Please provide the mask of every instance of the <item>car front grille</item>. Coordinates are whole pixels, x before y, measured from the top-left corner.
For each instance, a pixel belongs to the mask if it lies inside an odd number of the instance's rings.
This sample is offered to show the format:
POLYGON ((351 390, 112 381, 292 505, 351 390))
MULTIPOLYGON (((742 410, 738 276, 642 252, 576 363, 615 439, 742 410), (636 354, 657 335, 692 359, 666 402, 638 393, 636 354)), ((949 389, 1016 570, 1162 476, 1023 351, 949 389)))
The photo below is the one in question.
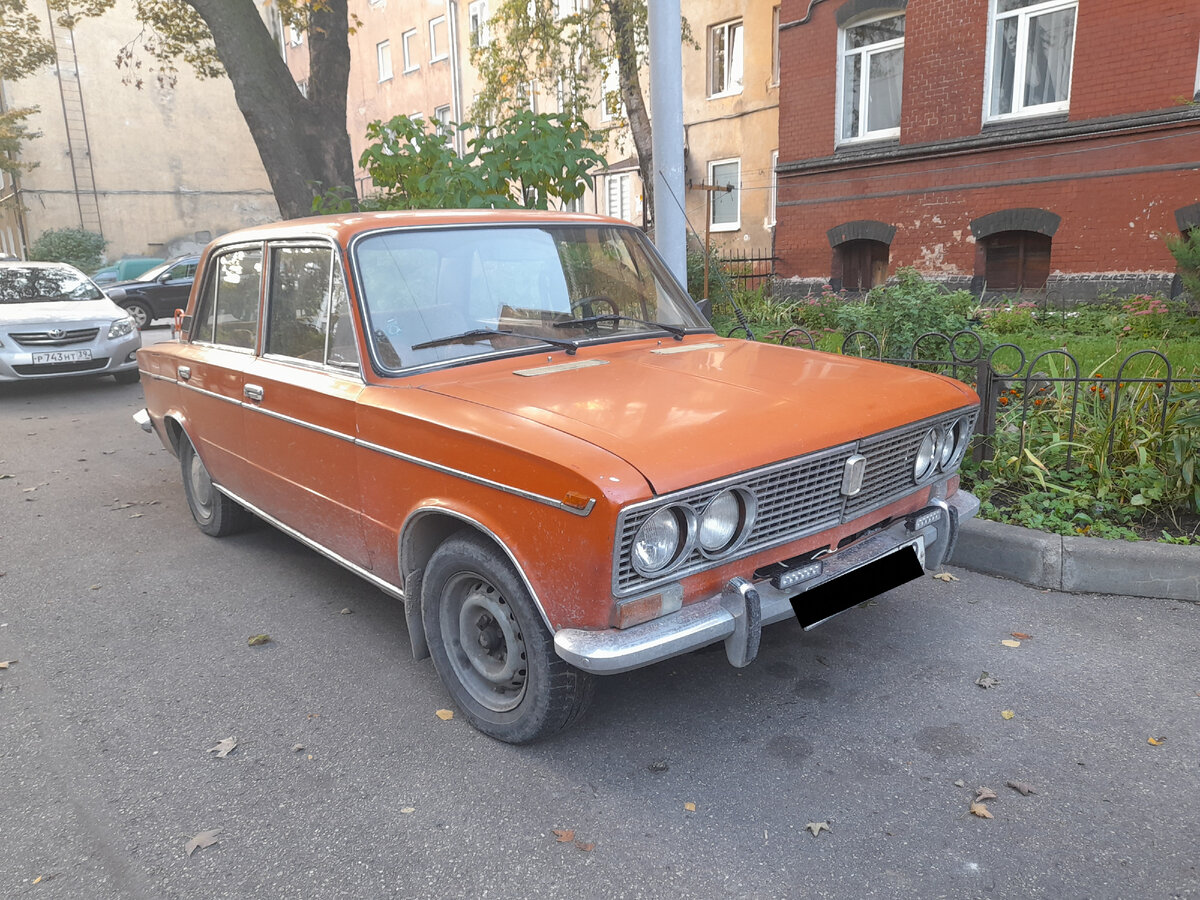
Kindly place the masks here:
POLYGON ((108 356, 80 361, 63 363, 28 365, 13 365, 11 369, 20 375, 41 375, 75 373, 80 373, 105 368, 109 362, 108 356))
MULTIPOLYGON (((912 476, 916 455, 927 430, 933 425, 947 426, 965 413, 961 411, 795 459, 633 507, 622 513, 618 522, 613 588, 618 597, 776 546, 843 524, 918 490, 912 476), (698 548, 665 575, 649 580, 637 572, 632 563, 632 545, 638 529, 653 513, 672 502, 688 506, 698 517, 717 493, 732 487, 746 488, 757 499, 757 509, 749 536, 733 555, 715 560, 705 557, 698 548), (867 458, 863 487, 854 497, 845 497, 840 490, 846 461, 857 453, 867 458)), ((975 419, 974 410, 966 412, 968 435, 975 419)))
POLYGON ((89 343, 95 340, 99 331, 98 327, 66 330, 59 332, 46 332, 10 333, 9 337, 22 346, 40 347, 51 346, 58 347, 81 343, 89 343))

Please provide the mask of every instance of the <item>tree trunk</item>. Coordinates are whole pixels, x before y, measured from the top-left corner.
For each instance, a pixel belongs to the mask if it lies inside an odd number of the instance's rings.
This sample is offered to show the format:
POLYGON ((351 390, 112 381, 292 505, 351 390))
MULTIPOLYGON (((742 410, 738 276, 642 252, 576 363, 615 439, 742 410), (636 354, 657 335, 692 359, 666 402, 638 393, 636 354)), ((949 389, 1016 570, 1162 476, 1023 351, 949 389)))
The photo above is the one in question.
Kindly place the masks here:
POLYGON ((329 189, 342 188, 355 195, 354 170, 348 134, 346 105, 350 59, 348 43, 347 0, 325 0, 312 12, 306 38, 309 47, 310 69, 308 98, 301 94, 280 54, 278 45, 251 0, 186 0, 208 24, 219 57, 233 85, 236 101, 256 144, 283 218, 294 218, 311 214, 313 198, 329 189))
POLYGON ((638 66, 637 37, 633 15, 630 6, 638 0, 609 0, 609 16, 615 43, 620 89, 637 155, 645 200, 645 209, 653 210, 654 170, 653 166, 652 131, 650 119, 642 93, 638 66))

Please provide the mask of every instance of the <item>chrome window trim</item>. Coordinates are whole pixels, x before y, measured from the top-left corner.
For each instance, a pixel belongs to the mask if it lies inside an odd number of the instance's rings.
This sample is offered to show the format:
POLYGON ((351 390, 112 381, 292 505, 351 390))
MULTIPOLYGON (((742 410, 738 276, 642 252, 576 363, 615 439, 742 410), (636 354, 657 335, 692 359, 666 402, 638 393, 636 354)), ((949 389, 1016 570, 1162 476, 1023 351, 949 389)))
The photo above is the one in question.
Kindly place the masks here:
POLYGON ((273 353, 259 354, 258 358, 266 362, 292 366, 308 371, 312 371, 330 375, 343 377, 354 381, 356 385, 366 385, 362 372, 361 365, 355 366, 348 365, 344 367, 273 353))
POLYGON ((261 274, 258 308, 259 318, 254 348, 243 348, 191 336, 193 331, 200 322, 194 318, 198 308, 192 313, 193 321, 189 334, 188 343, 200 346, 221 349, 253 356, 257 354, 263 331, 262 315, 264 304, 264 293, 267 280, 266 264, 267 260, 266 242, 262 239, 255 241, 235 242, 215 248, 205 259, 204 273, 206 277, 196 295, 199 302, 212 279, 216 277, 214 270, 218 268, 212 262, 229 252, 245 251, 257 248, 262 255, 263 272, 261 274))
MULTIPOLYGON (((385 225, 355 233, 345 247, 350 263, 348 267, 354 285, 354 292, 364 330, 370 363, 375 373, 382 377, 394 378, 508 357, 520 357, 539 353, 562 352, 562 348, 545 345, 497 351, 395 369, 384 366, 378 359, 374 336, 369 327, 356 249, 362 241, 383 233, 494 229, 498 227, 544 229, 550 227, 606 227, 643 233, 630 223, 610 222, 604 219, 559 220, 535 222, 513 218, 490 222, 396 225, 385 225)), ((601 346, 632 340, 653 339, 663 332, 647 332, 581 340, 578 347, 601 346)), ((656 260, 664 272, 680 289, 684 298, 695 306, 684 286, 679 284, 654 244, 647 239, 645 249, 656 260)), ((711 325, 684 327, 686 334, 717 334, 711 325)))
POLYGON ((611 577, 613 596, 621 598, 652 589, 666 583, 778 547, 860 518, 955 474, 963 456, 958 454, 945 468, 934 465, 929 475, 919 481, 906 484, 904 488, 875 498, 870 505, 855 509, 848 516, 844 495, 838 520, 831 523, 824 520, 766 543, 750 543, 749 536, 733 551, 717 559, 706 558, 703 554, 696 561, 668 569, 655 578, 639 580, 621 588, 623 546, 621 540, 629 516, 646 509, 687 502, 690 498, 710 492, 740 486, 753 493, 746 485, 751 480, 769 476, 803 463, 818 462, 829 457, 856 451, 877 439, 924 432, 934 425, 948 423, 964 418, 971 424, 978 412, 978 406, 960 407, 884 431, 861 437, 851 442, 813 452, 634 503, 620 509, 614 529, 611 577))

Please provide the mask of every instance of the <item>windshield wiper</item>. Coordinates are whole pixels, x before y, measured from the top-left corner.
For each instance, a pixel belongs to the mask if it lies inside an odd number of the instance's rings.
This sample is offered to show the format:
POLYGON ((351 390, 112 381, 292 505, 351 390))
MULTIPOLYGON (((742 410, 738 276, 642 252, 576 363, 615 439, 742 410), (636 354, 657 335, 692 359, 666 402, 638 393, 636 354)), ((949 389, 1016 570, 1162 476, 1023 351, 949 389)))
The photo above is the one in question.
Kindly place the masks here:
POLYGON ((669 333, 678 341, 682 340, 687 331, 682 327, 615 314, 599 314, 590 316, 567 320, 553 323, 555 328, 585 325, 601 322, 630 322, 649 326, 669 333))
POLYGON ((522 338, 545 343, 562 348, 570 355, 575 355, 579 345, 573 341, 557 339, 520 333, 508 330, 501 330, 480 328, 412 345, 411 349, 417 350, 459 343, 470 343, 489 337, 498 336, 522 338))

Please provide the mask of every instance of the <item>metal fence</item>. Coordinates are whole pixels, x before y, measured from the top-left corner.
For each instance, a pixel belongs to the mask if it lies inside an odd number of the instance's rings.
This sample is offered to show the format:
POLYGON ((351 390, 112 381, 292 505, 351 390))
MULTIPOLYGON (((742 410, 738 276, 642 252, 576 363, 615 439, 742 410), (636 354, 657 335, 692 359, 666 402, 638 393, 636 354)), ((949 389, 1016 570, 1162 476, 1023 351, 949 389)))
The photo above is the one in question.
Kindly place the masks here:
MULTIPOLYGON (((976 422, 972 456, 982 463, 994 457, 1000 428, 1016 428, 1018 456, 1024 451, 1031 419, 1047 410, 1063 421, 1067 465, 1071 465, 1083 403, 1105 415, 1107 436, 1104 461, 1111 461, 1120 416, 1142 417, 1137 423, 1161 436, 1167 430, 1168 414, 1182 410, 1189 416, 1200 414, 1200 376, 1178 377, 1171 361, 1157 350, 1135 350, 1121 359, 1112 376, 1083 374, 1077 358, 1065 349, 1050 349, 1030 358, 1015 344, 1003 343, 986 353, 984 339, 975 331, 961 331, 951 335, 931 331, 918 337, 906 357, 883 357, 879 339, 868 331, 855 331, 843 337, 840 353, 947 374, 974 387, 981 397, 981 410, 976 422), (1156 361, 1160 365, 1153 375, 1143 371, 1156 361)), ((816 341, 807 330, 795 326, 779 334, 779 344, 816 348, 816 341)), ((730 336, 749 330, 740 324, 730 332, 730 336)))
POLYGON ((767 251, 749 249, 745 250, 732 249, 713 252, 712 261, 719 269, 723 277, 728 279, 736 287, 752 290, 764 285, 769 285, 774 276, 776 258, 767 251))

